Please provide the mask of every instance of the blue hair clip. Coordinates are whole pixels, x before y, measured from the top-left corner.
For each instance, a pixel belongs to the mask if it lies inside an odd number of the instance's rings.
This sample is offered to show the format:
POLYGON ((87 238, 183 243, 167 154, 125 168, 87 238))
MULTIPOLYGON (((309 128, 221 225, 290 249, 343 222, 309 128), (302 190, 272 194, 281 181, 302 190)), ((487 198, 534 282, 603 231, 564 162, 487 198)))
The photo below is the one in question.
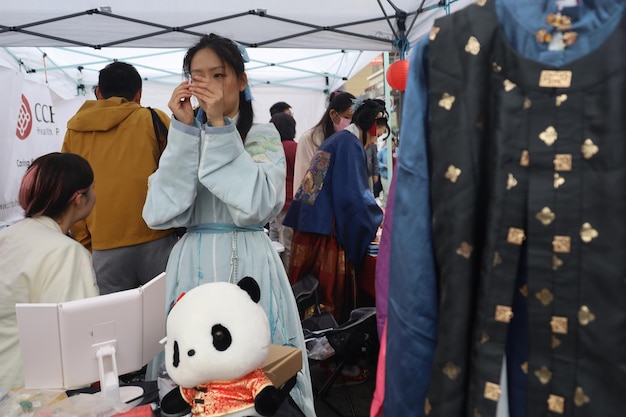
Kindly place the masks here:
POLYGON ((359 97, 355 99, 353 99, 352 111, 354 112, 363 104, 364 100, 363 98, 359 97))
MULTIPOLYGON (((244 62, 245 63, 250 62, 250 59, 244 46, 236 41, 232 40, 231 40, 233 43, 238 49, 241 55, 244 62)), ((246 101, 251 102, 253 99, 251 92, 251 90, 249 84, 247 84, 244 90, 244 93, 246 101)))
POLYGON ((247 51, 245 47, 241 44, 236 41, 232 40, 231 40, 235 45, 238 49, 241 55, 244 62, 250 62, 250 59, 247 53, 247 51))
POLYGON ((247 84, 244 90, 244 93, 246 101, 251 102, 253 99, 251 92, 251 90, 249 84, 247 84))

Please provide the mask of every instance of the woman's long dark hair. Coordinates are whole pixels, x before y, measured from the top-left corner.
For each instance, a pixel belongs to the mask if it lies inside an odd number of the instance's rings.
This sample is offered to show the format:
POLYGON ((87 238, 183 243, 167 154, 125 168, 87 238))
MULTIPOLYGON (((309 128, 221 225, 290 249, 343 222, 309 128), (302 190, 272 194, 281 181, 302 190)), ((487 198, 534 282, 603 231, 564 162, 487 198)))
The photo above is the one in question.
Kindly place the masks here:
POLYGON ((70 153, 60 153, 56 152, 41 156, 33 161, 23 177, 19 193, 19 202, 27 217, 47 216, 55 219, 64 212, 72 201, 76 193, 85 194, 94 181, 94 175, 91 167, 85 159, 78 155, 70 153))
POLYGON ((366 132, 375 124, 378 126, 386 126, 386 132, 387 134, 384 139, 388 138, 390 132, 390 128, 388 124, 388 118, 389 116, 384 101, 377 99, 365 99, 355 111, 353 115, 352 122, 361 129, 362 135, 361 140, 364 145, 366 144, 366 132))
POLYGON ((334 110, 339 113, 343 112, 354 104, 355 96, 347 92, 335 92, 331 97, 329 104, 326 110, 320 120, 315 126, 315 128, 321 128, 324 135, 324 140, 335 133, 332 120, 330 116, 330 111, 334 110))
MULTIPOLYGON (((205 35, 200 38, 199 42, 192 47, 188 49, 183 61, 183 71, 188 77, 190 74, 190 68, 191 60, 198 51, 202 49, 210 49, 214 51, 220 59, 233 69, 238 78, 242 77, 245 71, 245 65, 242 55, 237 46, 233 41, 212 33, 209 35, 205 35)), ((243 141, 245 142, 246 137, 253 123, 254 114, 251 102, 246 99, 245 91, 239 92, 239 115, 236 127, 243 141)))

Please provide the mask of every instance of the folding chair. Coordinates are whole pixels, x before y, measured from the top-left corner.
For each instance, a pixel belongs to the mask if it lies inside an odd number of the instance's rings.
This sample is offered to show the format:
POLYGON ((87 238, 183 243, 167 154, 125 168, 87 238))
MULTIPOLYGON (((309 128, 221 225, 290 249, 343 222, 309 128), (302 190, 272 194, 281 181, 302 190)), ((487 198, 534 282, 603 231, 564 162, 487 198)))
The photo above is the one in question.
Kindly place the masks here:
POLYGON ((317 290, 319 283, 316 277, 312 274, 307 274, 292 286, 292 290, 294 294, 301 319, 303 319, 307 311, 312 307, 314 307, 314 314, 321 314, 317 290))
MULTIPOLYGON (((342 372, 346 365, 353 359, 361 354, 363 347, 369 346, 372 350, 371 354, 376 355, 378 339, 376 326, 375 307, 364 307, 353 310, 348 321, 338 326, 331 313, 320 311, 317 289, 318 281, 314 276, 308 275, 292 286, 301 314, 313 307, 314 314, 302 320, 302 325, 306 339, 310 340, 325 337, 335 352, 325 360, 334 363, 334 368, 320 388, 314 387, 314 398, 321 401, 338 416, 343 417, 342 413, 328 400, 328 394, 333 385, 338 378, 344 387, 346 397, 352 416, 356 417, 356 413, 350 393, 349 387, 343 379, 342 372)), ((309 357, 309 362, 312 366, 321 362, 320 361, 309 357)))

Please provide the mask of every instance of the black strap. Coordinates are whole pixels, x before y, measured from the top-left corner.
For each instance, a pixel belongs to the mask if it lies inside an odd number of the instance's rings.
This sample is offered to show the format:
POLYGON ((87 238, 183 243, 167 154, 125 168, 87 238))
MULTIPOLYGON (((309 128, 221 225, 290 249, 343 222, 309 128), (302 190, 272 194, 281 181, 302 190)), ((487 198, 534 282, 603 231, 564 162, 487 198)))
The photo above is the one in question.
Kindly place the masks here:
POLYGON ((154 109, 150 107, 146 107, 151 113, 155 134, 159 149, 160 153, 162 153, 165 147, 165 141, 167 137, 168 133, 168 129, 154 109))

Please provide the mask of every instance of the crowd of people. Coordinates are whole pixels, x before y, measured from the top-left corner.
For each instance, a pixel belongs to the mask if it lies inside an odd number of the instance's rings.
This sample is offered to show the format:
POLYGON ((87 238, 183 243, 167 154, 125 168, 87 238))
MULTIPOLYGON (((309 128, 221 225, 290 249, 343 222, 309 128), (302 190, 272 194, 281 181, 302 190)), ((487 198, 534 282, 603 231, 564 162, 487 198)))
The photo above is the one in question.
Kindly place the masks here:
MULTIPOLYGON (((341 324, 359 304, 356 277, 372 241, 383 229, 376 261, 376 310, 381 347, 372 416, 512 416, 544 415, 619 416, 626 406, 626 357, 624 350, 625 217, 623 116, 625 13, 624 1, 572 2, 483 1, 436 20, 431 32, 411 48, 411 64, 402 105, 402 148, 394 171, 400 132, 390 130, 388 110, 382 100, 358 98, 346 91, 333 93, 319 122, 298 136, 292 106, 282 101, 271 106, 269 122, 255 124, 245 64, 248 55, 238 43, 216 35, 206 35, 188 50, 183 62, 185 80, 175 87, 168 105, 172 116, 141 106, 141 79, 134 68, 118 61, 101 70, 96 100, 87 102, 69 122, 62 152, 38 157, 24 174, 18 199, 26 218, 0 232, 0 386, 15 387, 22 383, 19 341, 14 305, 23 302, 62 302, 138 286, 165 269, 167 273, 167 304, 172 305, 180 294, 209 281, 237 282, 247 275, 256 279, 261 289, 260 303, 270 320, 271 343, 306 348, 292 285, 311 273, 319 279, 319 304, 341 324)), ((306 417, 316 416, 308 360, 305 354, 291 396, 306 417)), ((156 370, 164 358, 156 357, 150 366, 156 370)))
MULTIPOLYGON (((368 185, 366 150, 380 136, 389 135, 388 113, 382 100, 359 100, 348 92, 334 92, 320 121, 296 140, 296 124, 290 104, 279 102, 270 107, 270 123, 253 123, 252 99, 244 67, 247 57, 244 47, 229 39, 210 33, 187 51, 182 64, 185 80, 175 87, 168 104, 172 120, 161 110, 141 106, 142 78, 132 65, 116 61, 100 70, 95 100, 87 100, 68 123, 61 152, 44 155, 33 162, 23 178, 19 199, 26 218, 0 232, 2 278, 0 298, 0 387, 20 387, 23 383, 15 304, 23 302, 62 302, 139 287, 164 270, 167 274, 166 304, 171 307, 180 294, 206 282, 223 281, 235 283, 245 276, 253 276, 261 288, 261 303, 270 321, 272 344, 296 346, 306 351, 298 309, 291 288, 307 272, 319 277, 321 302, 341 322, 347 320, 350 310, 356 306, 354 275, 382 221, 382 213, 368 185), (271 240, 279 241, 283 249, 279 254, 271 240)), ((305 354, 291 396, 306 416, 315 416, 308 362, 305 354)), ((164 359, 157 356, 149 366, 146 378, 152 378, 164 359)))

